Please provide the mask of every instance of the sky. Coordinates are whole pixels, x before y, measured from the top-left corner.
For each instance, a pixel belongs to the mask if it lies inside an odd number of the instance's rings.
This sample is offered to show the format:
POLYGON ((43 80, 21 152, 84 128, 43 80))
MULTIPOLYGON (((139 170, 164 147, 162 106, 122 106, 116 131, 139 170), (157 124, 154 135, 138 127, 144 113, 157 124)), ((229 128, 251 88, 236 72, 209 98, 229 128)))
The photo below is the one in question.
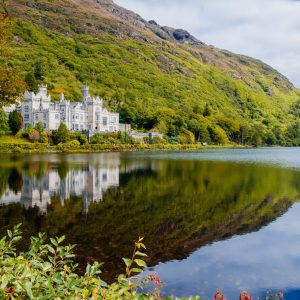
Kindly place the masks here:
POLYGON ((300 87, 300 0, 115 0, 115 3, 134 11, 147 20, 155 20, 161 25, 185 29, 199 39, 207 44, 232 51, 239 54, 243 54, 260 59, 267 63, 287 77, 295 86, 300 87))

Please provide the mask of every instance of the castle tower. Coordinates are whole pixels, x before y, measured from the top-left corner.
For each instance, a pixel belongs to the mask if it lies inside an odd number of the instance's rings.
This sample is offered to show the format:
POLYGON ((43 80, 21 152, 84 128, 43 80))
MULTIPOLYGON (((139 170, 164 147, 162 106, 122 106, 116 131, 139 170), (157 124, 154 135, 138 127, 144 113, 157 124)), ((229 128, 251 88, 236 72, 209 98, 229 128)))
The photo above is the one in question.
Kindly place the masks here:
POLYGON ((86 85, 84 85, 81 90, 82 91, 83 99, 84 101, 88 99, 90 96, 89 91, 89 87, 86 85))
POLYGON ((41 84, 42 85, 38 85, 38 93, 42 95, 43 96, 47 96, 47 85, 41 84))

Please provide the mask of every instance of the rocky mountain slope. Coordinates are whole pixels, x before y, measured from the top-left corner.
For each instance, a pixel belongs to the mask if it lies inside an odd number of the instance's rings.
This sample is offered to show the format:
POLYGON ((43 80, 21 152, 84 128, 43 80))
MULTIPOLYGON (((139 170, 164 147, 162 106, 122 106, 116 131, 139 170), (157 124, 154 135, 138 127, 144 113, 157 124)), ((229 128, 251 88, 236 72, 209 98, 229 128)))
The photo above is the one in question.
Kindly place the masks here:
POLYGON ((42 81, 48 84, 53 94, 64 89, 69 98, 74 99, 79 97, 80 87, 85 82, 91 86, 93 93, 103 96, 108 106, 119 111, 123 121, 131 123, 138 128, 157 129, 171 136, 178 134, 181 128, 188 129, 197 135, 189 124, 190 119, 211 126, 220 126, 231 140, 238 135, 224 126, 224 118, 237 120, 239 128, 245 125, 254 127, 260 126, 259 130, 274 137, 276 128, 280 127, 283 133, 287 126, 300 120, 293 113, 293 107, 300 97, 299 92, 286 78, 271 67, 258 60, 245 56, 236 54, 207 45, 184 30, 161 26, 154 21, 147 21, 138 15, 117 5, 112 0, 54 0, 7 0, 8 13, 15 19, 9 47, 12 55, 9 59, 0 57, 0 63, 6 63, 20 70, 25 78, 31 72, 37 81, 42 81), (205 112, 209 107, 209 117, 205 112))

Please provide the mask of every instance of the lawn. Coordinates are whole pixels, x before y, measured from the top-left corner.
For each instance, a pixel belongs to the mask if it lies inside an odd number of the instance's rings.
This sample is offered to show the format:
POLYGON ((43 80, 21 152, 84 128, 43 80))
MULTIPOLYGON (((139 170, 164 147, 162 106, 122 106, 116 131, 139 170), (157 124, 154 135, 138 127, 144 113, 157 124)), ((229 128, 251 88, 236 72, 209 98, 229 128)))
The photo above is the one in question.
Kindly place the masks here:
POLYGON ((18 137, 11 135, 7 135, 3 136, 0 136, 0 147, 1 145, 2 144, 30 144, 32 143, 28 141, 28 140, 24 138, 18 137))

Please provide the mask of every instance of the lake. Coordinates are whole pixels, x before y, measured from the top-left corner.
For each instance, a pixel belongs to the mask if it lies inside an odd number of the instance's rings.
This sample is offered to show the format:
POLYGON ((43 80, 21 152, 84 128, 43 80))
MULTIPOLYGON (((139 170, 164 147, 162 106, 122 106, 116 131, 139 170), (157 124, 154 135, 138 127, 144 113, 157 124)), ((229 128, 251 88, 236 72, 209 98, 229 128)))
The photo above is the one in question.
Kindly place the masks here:
POLYGON ((4 234, 7 228, 21 222, 25 238, 40 231, 52 236, 66 235, 67 241, 78 245, 76 251, 81 272, 86 262, 104 261, 103 274, 104 280, 111 281, 124 269, 122 257, 129 257, 132 250, 133 242, 138 236, 144 236, 147 247, 149 272, 156 271, 165 284, 162 291, 166 295, 187 296, 200 294, 202 299, 211 299, 214 291, 220 288, 229 299, 237 299, 240 291, 246 290, 255 297, 274 291, 284 291, 287 300, 300 299, 300 202, 300 148, 260 148, 256 149, 224 149, 178 152, 147 152, 84 154, 1 155, 0 168, 0 233, 4 234))

